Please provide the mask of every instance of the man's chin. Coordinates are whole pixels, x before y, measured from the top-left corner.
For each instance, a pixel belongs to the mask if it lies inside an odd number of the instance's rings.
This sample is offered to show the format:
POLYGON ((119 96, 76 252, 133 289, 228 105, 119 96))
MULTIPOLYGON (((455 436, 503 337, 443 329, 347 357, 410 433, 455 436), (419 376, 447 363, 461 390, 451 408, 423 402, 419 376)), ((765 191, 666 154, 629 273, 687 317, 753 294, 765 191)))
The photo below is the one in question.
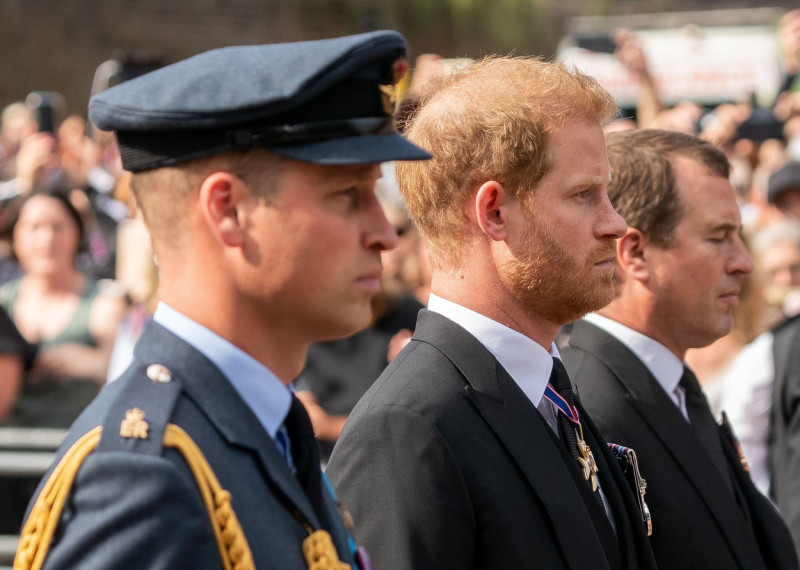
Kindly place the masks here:
POLYGON ((370 327, 373 323, 373 317, 370 304, 363 307, 351 308, 347 315, 335 321, 332 320, 326 323, 319 323, 316 328, 317 336, 313 342, 322 342, 336 340, 351 336, 370 327))
POLYGON ((575 321, 583 317, 587 314, 601 309, 608 305, 614 298, 614 290, 613 283, 604 283, 597 286, 594 290, 592 295, 586 295, 583 299, 577 300, 571 315, 562 324, 564 324, 575 321))

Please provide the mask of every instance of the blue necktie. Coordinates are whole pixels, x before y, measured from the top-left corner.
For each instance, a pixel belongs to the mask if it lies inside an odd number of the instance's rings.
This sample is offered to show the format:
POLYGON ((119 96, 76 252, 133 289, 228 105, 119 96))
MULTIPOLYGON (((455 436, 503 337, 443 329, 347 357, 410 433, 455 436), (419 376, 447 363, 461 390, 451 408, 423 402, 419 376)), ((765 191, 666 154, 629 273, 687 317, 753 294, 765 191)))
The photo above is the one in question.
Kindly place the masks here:
POLYGON ((276 433, 275 441, 283 454, 293 474, 297 473, 292 456, 291 449, 291 444, 286 426, 282 424, 276 433))

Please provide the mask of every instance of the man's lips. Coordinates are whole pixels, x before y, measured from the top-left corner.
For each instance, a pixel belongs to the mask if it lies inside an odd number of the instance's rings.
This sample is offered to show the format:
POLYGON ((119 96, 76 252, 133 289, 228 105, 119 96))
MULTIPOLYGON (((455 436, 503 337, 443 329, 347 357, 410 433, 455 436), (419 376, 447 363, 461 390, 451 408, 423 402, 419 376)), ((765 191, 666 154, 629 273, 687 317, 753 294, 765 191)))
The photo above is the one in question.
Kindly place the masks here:
POLYGON ((357 284, 362 288, 370 292, 376 293, 381 290, 382 285, 381 278, 382 272, 380 268, 370 271, 359 276, 356 280, 357 284))
POLYGON ((727 291, 718 296, 723 300, 734 305, 738 305, 740 301, 740 297, 741 289, 736 289, 734 290, 727 291))
POLYGON ((613 246, 599 248, 591 258, 594 260, 593 265, 605 268, 606 267, 613 264, 616 259, 616 247, 612 245, 613 246))
POLYGON ((603 253, 599 255, 595 258, 594 266, 604 268, 608 267, 612 267, 616 258, 616 252, 612 251, 611 253, 603 253))

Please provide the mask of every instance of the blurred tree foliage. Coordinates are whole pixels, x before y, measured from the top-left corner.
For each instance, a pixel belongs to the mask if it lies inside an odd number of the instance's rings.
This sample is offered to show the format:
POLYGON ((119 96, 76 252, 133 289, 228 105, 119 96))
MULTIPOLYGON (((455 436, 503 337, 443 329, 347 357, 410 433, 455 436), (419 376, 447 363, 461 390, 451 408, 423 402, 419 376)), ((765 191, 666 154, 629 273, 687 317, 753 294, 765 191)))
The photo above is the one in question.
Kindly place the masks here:
MULTIPOLYGON (((215 47, 315 39, 388 28, 400 30, 409 40, 412 62, 421 53, 430 52, 449 57, 478 57, 488 54, 508 54, 553 56, 571 17, 581 16, 756 7, 764 2, 757 0, 101 0, 0 0, 0 49, 3 55, 3 66, 0 70, 0 107, 23 98, 32 90, 56 90, 66 98, 69 112, 84 114, 96 68, 118 51, 156 53, 168 63, 215 47)), ((797 8, 797 0, 770 0, 769 5, 797 8)))
MULTIPOLYGON (((360 14, 365 28, 372 29, 382 27, 399 29, 408 37, 413 51, 417 54, 424 52, 440 53, 448 57, 479 57, 486 54, 507 54, 552 56, 564 32, 566 18, 577 15, 600 15, 609 13, 612 0, 353 0, 351 10, 360 14)), ((633 0, 626 0, 625 4, 640 3, 633 0)))
MULTIPOLYGON (((439 53, 447 57, 479 57, 486 54, 517 54, 553 56, 561 39, 566 32, 568 19, 577 16, 595 16, 760 7, 762 3, 758 0, 303 0, 318 7, 334 5, 340 18, 346 12, 350 24, 355 24, 360 31, 384 28, 398 29, 407 36, 414 54, 429 52, 439 53)), ((770 5, 786 4, 793 7, 797 0, 771 0, 770 5)))

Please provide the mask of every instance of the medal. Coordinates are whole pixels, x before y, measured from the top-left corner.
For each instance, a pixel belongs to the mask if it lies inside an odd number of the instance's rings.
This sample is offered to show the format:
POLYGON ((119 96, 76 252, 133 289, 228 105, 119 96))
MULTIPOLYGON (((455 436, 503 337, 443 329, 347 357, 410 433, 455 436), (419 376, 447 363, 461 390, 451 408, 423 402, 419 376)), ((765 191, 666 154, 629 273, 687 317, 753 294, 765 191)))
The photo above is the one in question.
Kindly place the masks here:
POLYGON ((723 411, 721 415, 721 427, 723 428, 723 432, 727 435, 733 444, 738 456, 741 465, 744 471, 749 474, 750 473, 750 469, 744 453, 739 439, 734 432, 732 427, 728 419, 727 414, 723 411))
POLYGON ((584 477, 590 484, 593 492, 597 490, 599 484, 598 481, 598 468, 590 448, 582 437, 582 430, 576 430, 577 445, 581 456, 578 460, 582 469, 584 477))
POLYGON ((608 443, 608 445, 621 467, 626 477, 631 485, 638 500, 642 519, 648 536, 652 536, 652 521, 650 512, 645 500, 647 484, 646 480, 642 477, 639 469, 637 455, 633 449, 618 444, 608 443))
POLYGON ((546 388, 543 396, 548 400, 566 417, 575 425, 575 432, 578 450, 581 457, 577 459, 580 468, 586 481, 591 485, 592 492, 596 492, 599 486, 598 473, 598 468, 590 447, 584 440, 582 426, 579 419, 578 409, 574 406, 569 404, 566 399, 548 384, 546 388))

